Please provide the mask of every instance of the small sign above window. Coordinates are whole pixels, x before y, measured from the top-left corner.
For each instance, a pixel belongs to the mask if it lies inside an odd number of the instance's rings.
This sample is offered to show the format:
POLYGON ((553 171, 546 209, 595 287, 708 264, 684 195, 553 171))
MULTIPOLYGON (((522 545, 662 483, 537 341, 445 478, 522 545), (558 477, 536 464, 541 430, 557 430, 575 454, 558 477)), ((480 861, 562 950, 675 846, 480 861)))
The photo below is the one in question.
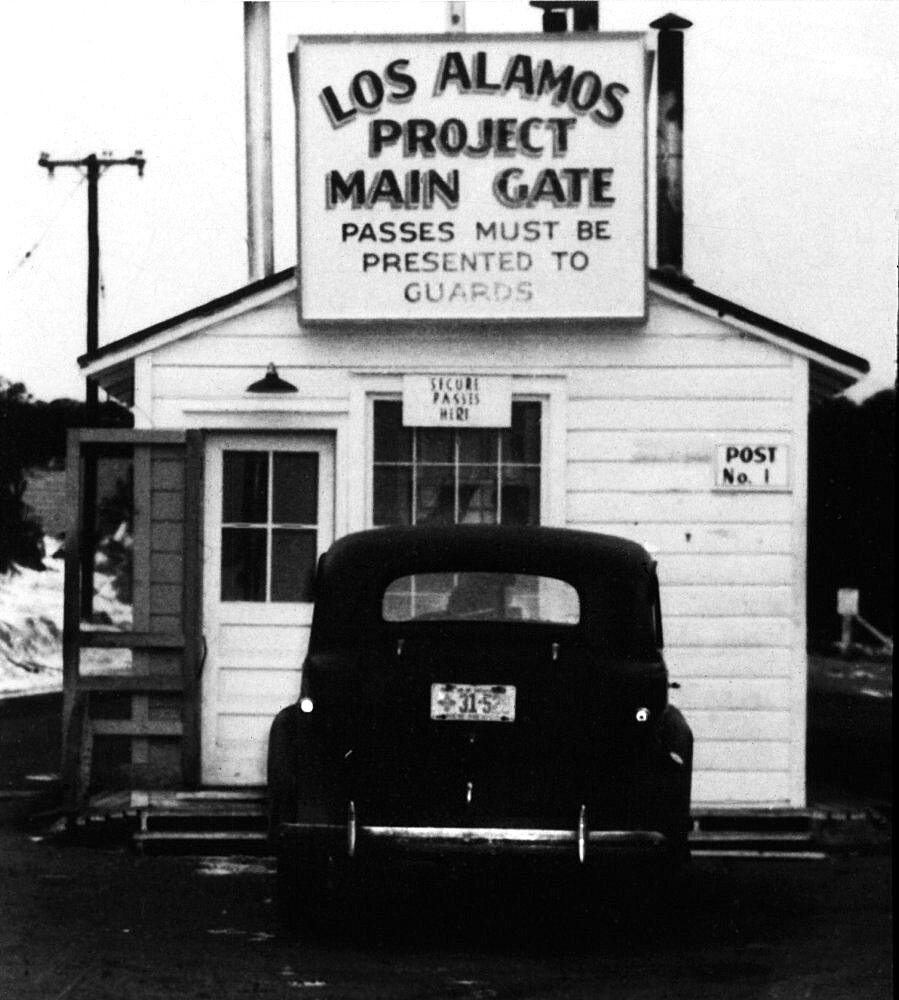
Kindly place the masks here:
POLYGON ((785 490, 790 488, 790 465, 789 448, 784 445, 733 442, 716 446, 715 488, 731 491, 772 490, 785 490))
POLYGON ((446 373, 430 375, 406 375, 403 379, 403 425, 407 427, 448 427, 505 428, 511 426, 511 378, 507 376, 487 376, 468 373, 446 373))

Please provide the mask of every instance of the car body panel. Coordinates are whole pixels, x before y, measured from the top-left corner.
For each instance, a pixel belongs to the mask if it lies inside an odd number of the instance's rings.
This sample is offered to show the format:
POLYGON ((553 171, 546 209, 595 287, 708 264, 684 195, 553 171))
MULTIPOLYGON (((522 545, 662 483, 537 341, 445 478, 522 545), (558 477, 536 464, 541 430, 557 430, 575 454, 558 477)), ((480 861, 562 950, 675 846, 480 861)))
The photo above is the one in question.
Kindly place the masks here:
POLYGON ((660 649, 661 622, 654 562, 641 546, 620 538, 564 529, 454 526, 382 529, 350 535, 337 542, 320 560, 312 633, 298 703, 282 711, 273 724, 268 752, 273 842, 278 851, 348 857, 418 853, 563 853, 582 860, 623 850, 684 856, 689 822, 692 734, 682 715, 668 703, 668 676, 660 649), (410 620, 385 620, 384 592, 396 580, 423 573, 464 574, 530 574, 570 583, 579 598, 579 621, 445 620, 427 614, 410 620), (514 722, 474 715, 453 721, 432 717, 432 687, 450 685, 514 688, 514 722))

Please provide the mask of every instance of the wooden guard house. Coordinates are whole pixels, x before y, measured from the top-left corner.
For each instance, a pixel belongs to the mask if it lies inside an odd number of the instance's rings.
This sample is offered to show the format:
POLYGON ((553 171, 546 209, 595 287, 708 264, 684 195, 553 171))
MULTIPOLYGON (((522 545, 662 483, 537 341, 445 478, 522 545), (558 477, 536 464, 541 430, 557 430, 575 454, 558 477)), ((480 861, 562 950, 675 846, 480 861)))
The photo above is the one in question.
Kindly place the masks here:
MULTIPOLYGON (((648 271, 639 255, 638 313, 630 316, 542 315, 534 263, 534 315, 467 316, 464 303, 451 320, 433 312, 415 320, 413 302, 395 322, 374 310, 371 323, 360 320, 351 253, 344 276, 338 251, 324 259, 333 270, 330 296, 319 294, 301 233, 300 268, 275 273, 79 358, 84 374, 134 411, 134 430, 72 432, 67 465, 72 517, 67 543, 65 650, 65 783, 71 808, 98 808, 105 795, 133 804, 170 792, 251 795, 263 788, 267 729, 276 711, 296 698, 312 609, 308 580, 316 560, 336 536, 385 524, 447 520, 563 525, 632 537, 658 558, 672 699, 684 711, 697 735, 693 803, 702 808, 800 809, 805 806, 805 596, 808 406, 847 388, 868 370, 865 360, 704 290, 672 266, 648 271), (133 483, 131 622, 118 630, 87 623, 81 586, 100 504, 84 470, 104 461, 125 463, 133 483), (499 414, 474 425, 441 423, 441 413, 428 414, 429 392, 439 378, 461 393, 476 385, 499 414)), ((377 215, 377 205, 351 217, 421 218, 412 210, 377 215)), ((454 221, 458 240, 466 225, 462 208, 434 215, 454 221)), ((424 45, 406 56, 410 75, 431 50, 424 45)), ((502 44, 540 46, 539 35, 502 44)), ((321 51, 299 54, 312 69, 321 51)), ((336 134, 355 142, 352 122, 336 134)), ((299 158, 302 177, 318 168, 299 158)), ((565 312, 567 299, 543 298, 565 312)), ((302 151, 304 106, 298 91, 302 151)))
POLYGON ((68 466, 74 539, 82 525, 81 471, 92 454, 132 452, 134 482, 133 631, 105 632, 79 629, 79 559, 76 545, 68 545, 65 646, 66 770, 73 803, 116 786, 139 790, 230 786, 229 776, 215 773, 218 740, 237 788, 261 784, 266 727, 277 709, 295 696, 311 608, 302 602, 233 604, 237 620, 222 619, 221 584, 221 520, 223 451, 316 454, 320 492, 317 552, 334 536, 377 523, 375 478, 379 473, 375 420, 392 421, 408 370, 462 369, 475 351, 490 359, 489 369, 511 374, 513 399, 539 409, 538 503, 541 521, 628 535, 650 546, 660 562, 668 665, 680 689, 672 695, 690 717, 698 736, 695 793, 698 802, 804 804, 805 654, 804 641, 806 429, 809 403, 850 385, 864 370, 864 361, 678 280, 653 276, 646 328, 608 332, 599 341, 590 330, 550 337, 481 331, 453 341, 407 331, 390 338, 324 336, 297 329, 294 277, 292 269, 104 347, 80 362, 111 393, 135 409, 135 430, 71 432, 68 466), (790 448, 789 486, 776 492, 730 494, 714 486, 715 451, 732 440, 790 448), (126 673, 81 675, 78 656, 98 645, 132 649, 133 667, 126 673), (271 363, 298 391, 254 395, 246 389, 271 363), (217 729, 211 750, 204 724, 217 729), (204 746, 213 755, 203 773, 204 746))

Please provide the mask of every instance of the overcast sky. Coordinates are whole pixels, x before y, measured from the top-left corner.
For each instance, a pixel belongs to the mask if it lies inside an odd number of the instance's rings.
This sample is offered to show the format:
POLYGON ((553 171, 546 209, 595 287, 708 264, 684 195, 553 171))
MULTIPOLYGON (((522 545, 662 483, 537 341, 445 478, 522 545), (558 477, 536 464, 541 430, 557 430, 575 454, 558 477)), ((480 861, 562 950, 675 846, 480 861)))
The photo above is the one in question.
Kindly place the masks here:
MULTIPOLYGON (((242 34, 242 4, 225 0, 58 2, 31 0, 5 5, 2 59, 5 123, 2 323, 0 327, 0 376, 23 381, 38 398, 84 395, 74 358, 84 350, 86 259, 86 187, 76 169, 60 169, 52 179, 36 163, 42 149, 59 159, 110 150, 120 157, 142 148, 148 160, 144 179, 131 167, 114 167, 100 180, 102 344, 238 287, 246 282, 242 34)), ((867 358, 873 367, 866 392, 891 383, 895 377, 899 151, 897 147, 899 3, 886 0, 601 0, 602 29, 641 29, 670 9, 695 22, 686 35, 685 270, 699 285, 867 358)), ((297 33, 442 31, 446 20, 444 1, 287 0, 272 4, 276 268, 295 263, 293 109, 286 59, 287 37, 297 33)), ((536 31, 541 21, 525 0, 469 0, 466 6, 468 31, 536 31)))

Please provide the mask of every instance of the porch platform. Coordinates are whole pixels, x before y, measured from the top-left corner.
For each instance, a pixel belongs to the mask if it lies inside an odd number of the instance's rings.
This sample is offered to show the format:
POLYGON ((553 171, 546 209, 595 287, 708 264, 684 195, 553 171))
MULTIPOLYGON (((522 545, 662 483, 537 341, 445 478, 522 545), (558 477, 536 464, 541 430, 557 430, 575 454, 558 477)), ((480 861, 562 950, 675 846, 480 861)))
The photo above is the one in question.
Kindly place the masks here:
MULTIPOLYGON (((130 839, 138 850, 159 853, 267 855, 267 791, 260 787, 241 789, 208 789, 193 791, 128 791, 92 797, 84 811, 67 822, 69 831, 86 833, 117 830, 130 839)), ((841 804, 798 809, 778 807, 698 807, 693 811, 690 850, 695 858, 729 858, 799 860, 822 860, 830 854, 848 850, 878 849, 888 844, 891 837, 891 807, 841 804)))

